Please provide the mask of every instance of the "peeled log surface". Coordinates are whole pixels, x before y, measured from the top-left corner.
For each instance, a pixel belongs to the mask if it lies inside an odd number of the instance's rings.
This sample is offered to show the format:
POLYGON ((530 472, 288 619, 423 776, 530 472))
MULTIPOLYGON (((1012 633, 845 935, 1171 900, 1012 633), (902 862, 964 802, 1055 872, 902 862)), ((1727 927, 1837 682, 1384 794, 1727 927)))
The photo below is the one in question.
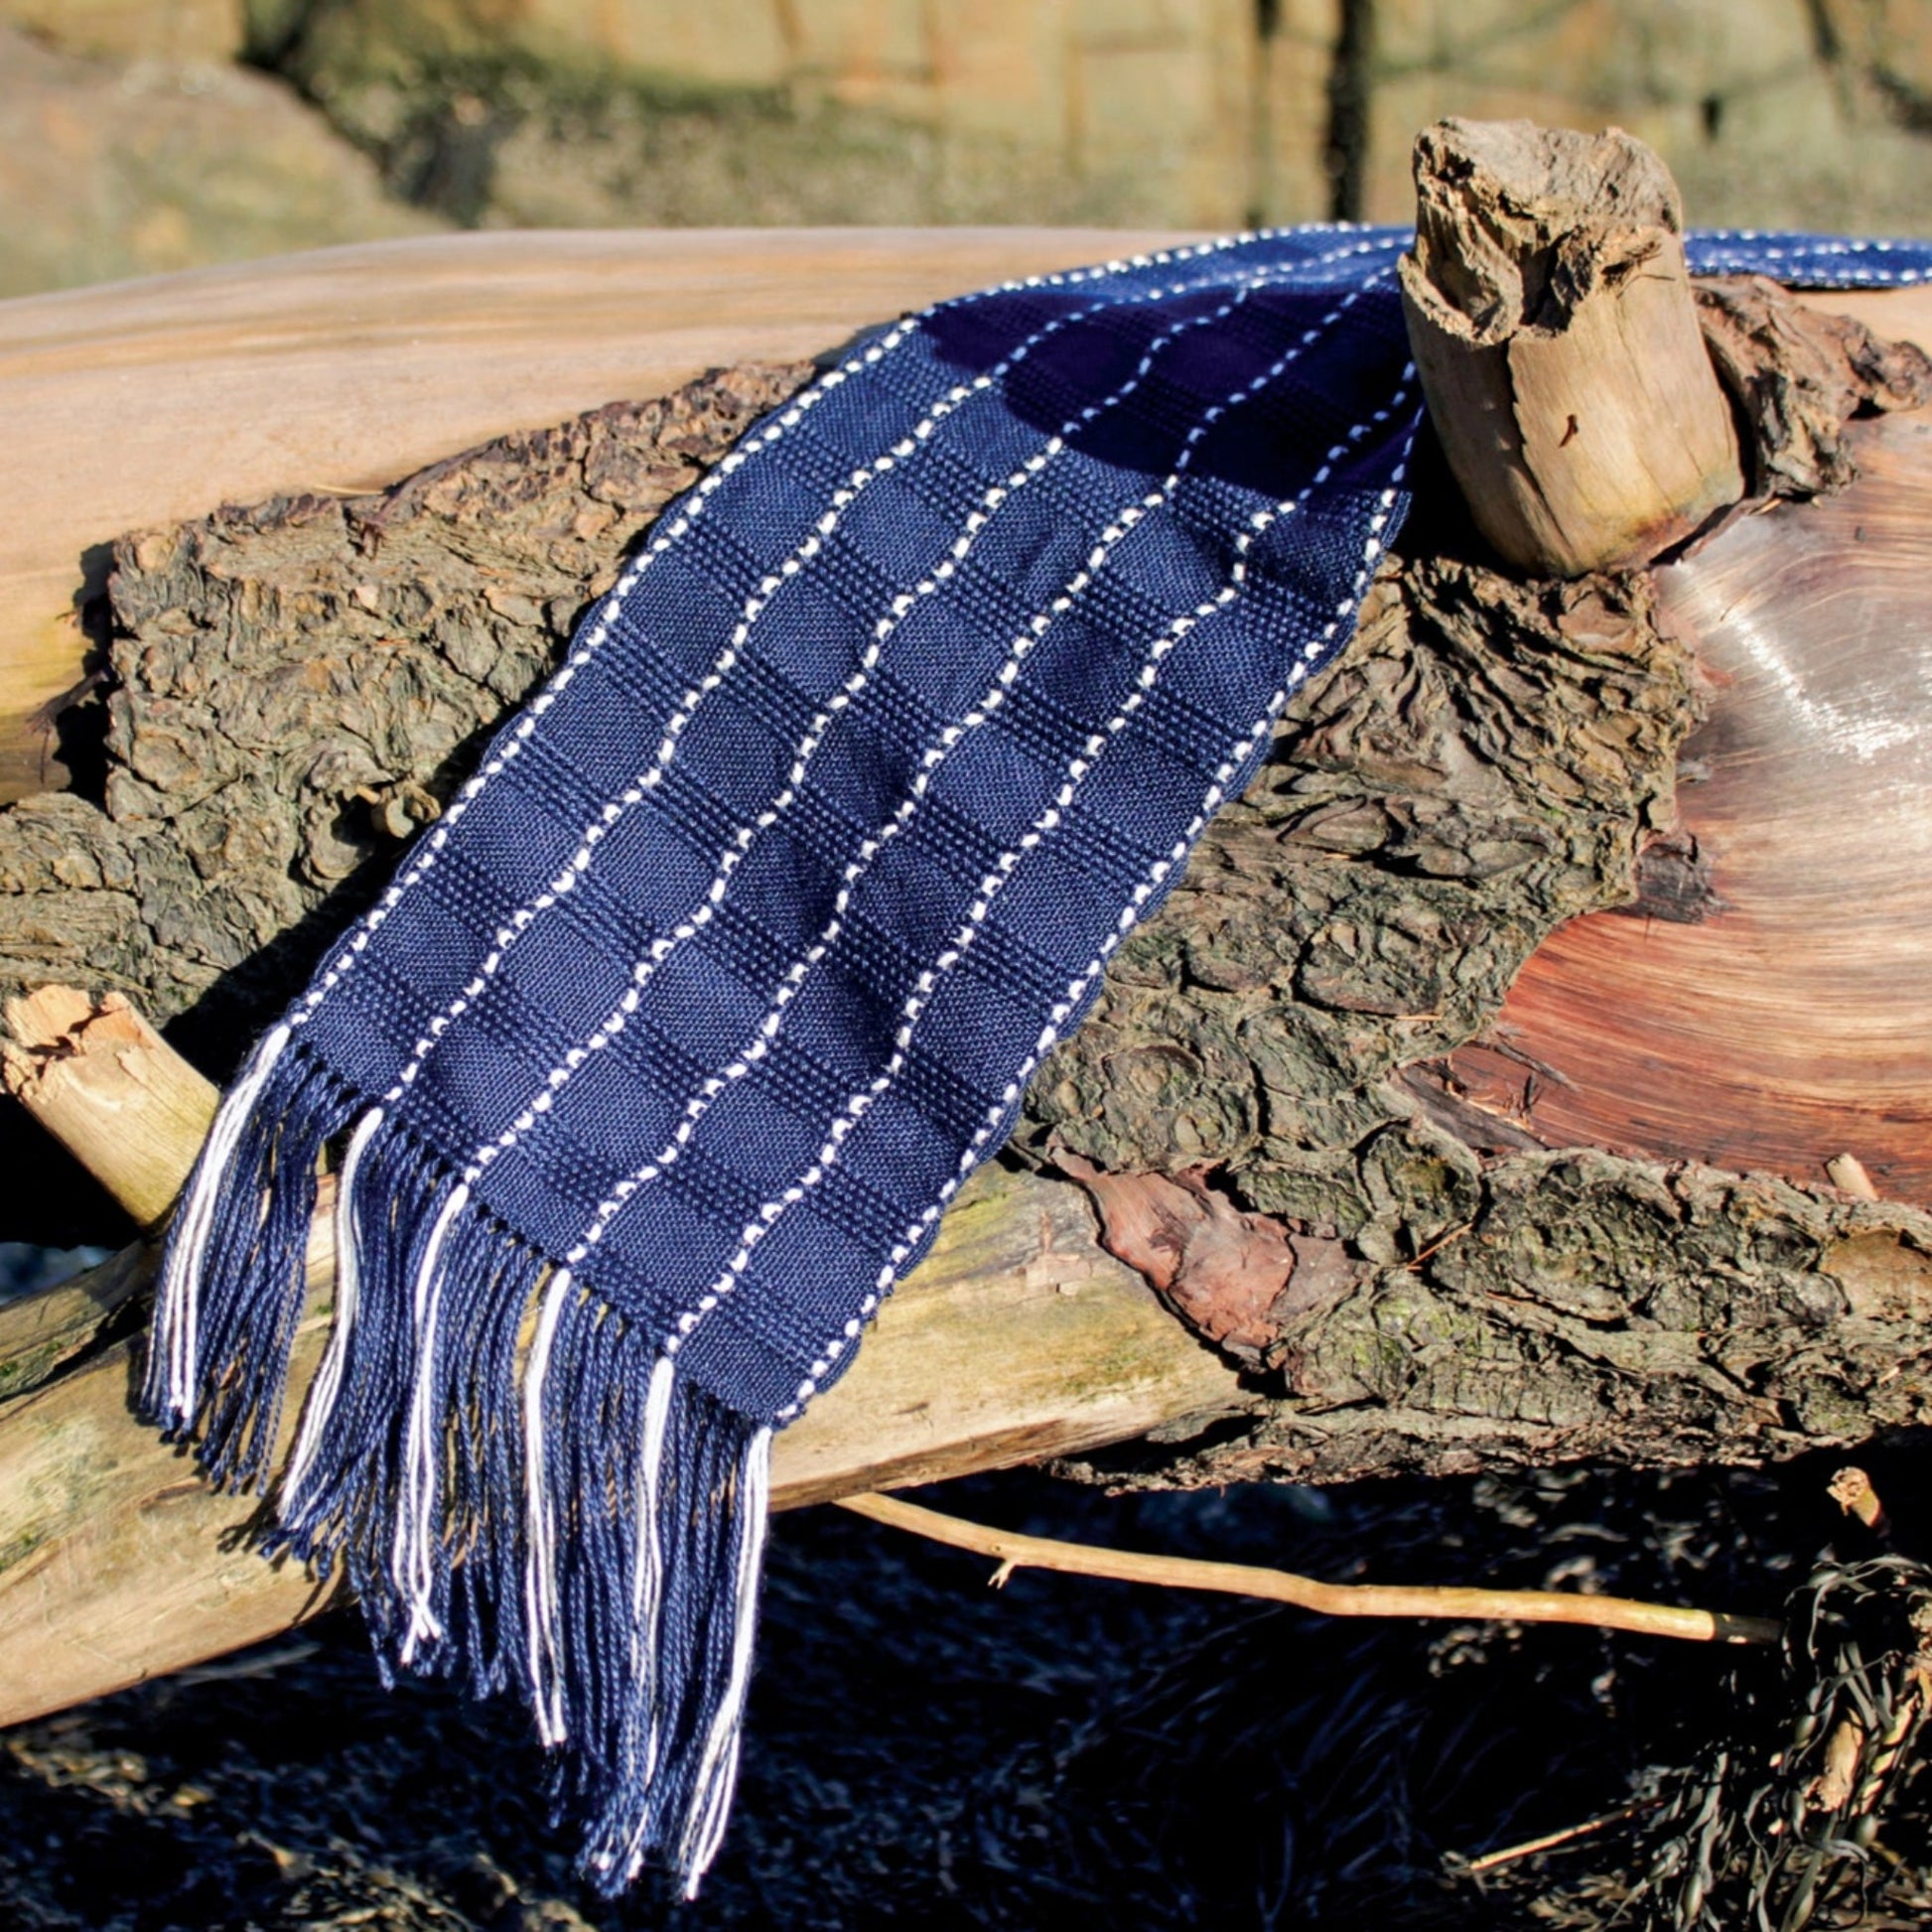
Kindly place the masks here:
POLYGON ((1697 923, 1597 912, 1561 927, 1528 961, 1491 1032, 1509 1050, 1465 1046, 1452 1062, 1471 1095, 1520 1119, 1547 1145, 1593 1144, 1817 1181, 1836 1155, 1852 1152, 1889 1198, 1932 1201, 1932 419, 1925 412, 1854 427, 1861 479, 1840 494, 1737 518, 1692 556, 1657 573, 1661 614, 1685 635, 1717 689, 1709 719, 1687 742, 1677 803, 1720 904, 1697 923))
POLYGON ((0 303, 0 497, 9 507, 0 535, 0 801, 60 783, 50 734, 34 715, 80 679, 87 647, 76 606, 102 588, 105 542, 125 529, 197 516, 216 504, 298 492, 347 493, 381 487, 421 466, 512 429, 540 426, 613 400, 658 397, 709 366, 810 358, 875 321, 997 281, 1173 243, 1184 236, 1095 229, 714 230, 472 234, 368 244, 0 303))

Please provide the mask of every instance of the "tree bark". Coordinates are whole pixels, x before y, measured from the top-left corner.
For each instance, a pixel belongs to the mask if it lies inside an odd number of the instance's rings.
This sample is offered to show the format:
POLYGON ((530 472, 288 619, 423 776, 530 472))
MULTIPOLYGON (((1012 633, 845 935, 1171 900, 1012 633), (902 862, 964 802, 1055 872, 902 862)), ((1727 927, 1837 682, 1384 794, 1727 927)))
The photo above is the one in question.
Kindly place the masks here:
MULTIPOLYGON (((1899 1099, 1924 1065, 1932 990, 1909 966, 1932 793, 1917 718, 1919 659, 1865 630, 1868 596, 1922 582, 1932 436, 1914 415, 1867 426, 1847 447, 1867 473, 1837 498, 1742 517, 1660 576, 1523 583, 1476 561, 1471 539, 1422 525, 1373 593, 1355 648, 1284 721, 1271 764, 1211 831, 1179 892, 1117 957, 1103 1005, 1035 1079, 1011 1158, 947 1231, 960 1269, 934 1297, 908 1287, 834 1399, 865 1415, 859 1455, 792 1478, 797 1495, 1061 1452, 1107 1480, 1311 1479, 1572 1459, 1757 1460, 1932 1419, 1932 1118, 1899 1099), (1182 1348, 1188 1365, 1173 1409, 1083 1434, 1083 1405, 1182 1348), (1103 1237, 1243 1369, 1239 1379, 1151 1310, 1135 1278, 1092 1257, 1085 1207, 1053 1166, 1092 1183, 1103 1237), (1082 1354, 1057 1328, 1068 1254, 1119 1290, 1082 1354), (1841 882, 1860 827, 1902 911, 1845 909, 1841 882), (1024 1372, 1043 1376, 1023 1421, 970 1405, 1024 1372), (1889 926, 1879 969, 1838 1006, 1814 974, 1848 973, 1889 926), (1824 1167, 1853 1152, 1890 1200, 1840 1193, 1824 1167), (889 1391, 897 1322, 927 1337, 889 1391), (1152 1430, 1131 1451, 1092 1447, 1152 1430)), ((574 617, 657 507, 802 370, 743 367, 441 462, 381 494, 287 496, 119 541, 99 798, 48 793, 0 814, 0 954, 16 985, 69 978, 134 995, 218 1073, 391 866, 397 838, 460 782, 482 734, 548 666, 574 617)), ((39 1384, 1 1412, 1 1585, 26 1631, 59 1613, 130 1675, 187 1641, 232 1640, 300 1607, 291 1579, 265 1611, 260 1576, 209 1556, 222 1508, 125 1416, 126 1343, 85 1337, 91 1311, 134 1279, 123 1272, 29 1319, 39 1384), (138 1633, 134 1574, 158 1536, 182 1590, 138 1633)), ((82 1684, 77 1635, 47 1681, 82 1684)))

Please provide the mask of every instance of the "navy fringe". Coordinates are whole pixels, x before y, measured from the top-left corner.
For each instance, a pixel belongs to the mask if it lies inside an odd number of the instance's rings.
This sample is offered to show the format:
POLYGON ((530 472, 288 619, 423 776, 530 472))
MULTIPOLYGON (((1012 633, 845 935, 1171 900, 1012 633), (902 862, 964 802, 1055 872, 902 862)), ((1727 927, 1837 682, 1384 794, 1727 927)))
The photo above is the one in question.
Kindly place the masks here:
POLYGON ((193 1437, 211 1476, 226 1487, 264 1489, 273 1468, 292 1354, 305 1301, 307 1245, 324 1149, 347 1136, 337 1177, 338 1284, 334 1325, 282 1475, 269 1547, 345 1577, 361 1604, 381 1671, 451 1678, 477 1696, 514 1692, 530 1706, 555 1767, 558 1815, 581 1829, 583 1869, 604 1892, 618 1892, 652 1859, 670 1862, 692 1894, 721 1842, 736 1774, 768 1494, 769 1430, 744 1419, 680 1376, 652 1341, 489 1214, 419 1141, 345 1088, 283 1027, 262 1041, 225 1103, 178 1209, 164 1261, 145 1393, 147 1411, 176 1437, 193 1437))

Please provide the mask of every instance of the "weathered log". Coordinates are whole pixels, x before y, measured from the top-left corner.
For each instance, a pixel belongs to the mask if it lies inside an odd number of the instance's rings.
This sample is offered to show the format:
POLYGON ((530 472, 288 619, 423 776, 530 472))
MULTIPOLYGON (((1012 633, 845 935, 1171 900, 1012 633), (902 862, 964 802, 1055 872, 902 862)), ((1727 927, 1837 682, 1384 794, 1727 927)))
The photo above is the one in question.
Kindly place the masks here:
POLYGON ((1478 527, 1505 560, 1532 573, 1571 576, 1645 563, 1745 493, 1731 414, 1703 344, 1682 242, 1683 216, 1675 185, 1655 153, 1618 129, 1594 135, 1531 124, 1446 120, 1423 132, 1415 147, 1418 242, 1400 266, 1405 310, 1431 416, 1478 527))
POLYGON ((809 357, 883 317, 1006 277, 1069 267, 1182 237, 1080 229, 693 230, 470 234, 364 245, 0 303, 0 388, 7 431, 0 454, 0 801, 61 784, 60 742, 48 708, 85 679, 108 557, 101 546, 117 533, 278 493, 366 491, 493 435, 548 423, 614 399, 660 396, 709 366, 809 357))
POLYGON ((74 988, 52 985, 9 1003, 0 1050, 0 1085, 92 1173, 139 1226, 157 1224, 173 1204, 213 1116, 218 1094, 213 1085, 164 1042, 145 1018, 117 993, 94 1002, 74 988))
MULTIPOLYGON (((1190 1436, 1204 1422, 1247 1406, 1238 1378, 1167 1315, 1132 1272, 1095 1249, 1091 1212, 1071 1184, 992 1168, 960 1196, 933 1255, 891 1302, 857 1366, 783 1440, 774 1459, 774 1508, 1040 1459, 1171 1427, 1190 1436)), ((172 1451, 128 1412, 137 1351, 124 1339, 88 1354, 83 1365, 0 1406, 0 1725, 20 1721, 270 1636, 320 1606, 327 1594, 294 1565, 269 1566, 249 1546, 260 1499, 216 1495, 182 1451, 172 1451)), ((318 1311, 298 1336, 291 1388, 299 1395, 319 1363, 328 1320, 318 1311)))
MULTIPOLYGON (((1216 1325, 1220 1237, 1233 1222, 1272 1223, 1294 1264, 1280 1294, 1221 1331, 1254 1365, 1248 1388, 1187 1402, 1221 1424, 1204 1438, 1182 1418, 1109 1474, 1208 1481, 1265 1473, 1314 1478, 1602 1455, 1645 1460, 1755 1459, 1926 1418, 1932 1326, 1932 1220, 1906 1206, 1849 1199, 1823 1183, 1819 1163, 1871 1145, 1857 1097, 1820 1110, 1827 1152, 1792 1159, 1801 1185, 1687 1166, 1644 1102, 1598 1140, 1635 1152, 1545 1147, 1542 1123, 1471 1103, 1449 1056, 1488 1036, 1506 988, 1561 922, 1627 897, 1638 847, 1673 821, 1673 763, 1692 715, 1693 666, 1638 583, 1524 588, 1471 566, 1415 558, 1378 588, 1357 650, 1285 724, 1274 764, 1216 832, 1170 909, 1123 951, 1102 1010, 1034 1087, 1024 1144, 1171 1186, 1148 1220, 1180 1257, 1167 1284, 1207 1328, 1216 1325)), ((114 888, 99 858, 120 846, 133 898, 163 835, 198 841, 194 757, 164 771, 196 640, 219 637, 241 689, 355 651, 353 672, 321 702, 406 721, 401 687, 386 688, 411 577, 440 590, 483 525, 570 533, 588 501, 608 510, 597 563, 531 545, 546 577, 542 604, 489 584, 455 585, 468 615, 515 647, 467 672, 440 646, 431 669, 475 733, 541 669, 598 567, 654 504, 621 481, 662 458, 667 423, 721 430, 731 410, 691 402, 684 415, 612 412, 436 471, 385 499, 274 503, 121 548, 117 762, 106 814, 76 798, 41 807, 50 911, 114 888), (613 501, 584 490, 584 454, 598 438, 620 483, 613 501), (500 487, 512 455, 524 501, 500 487)), ((123 1410, 64 1410, 70 1373, 0 1412, 0 1443, 56 1442, 0 1493, 49 1492, 99 1465, 107 1489, 77 1496, 65 1522, 144 1524, 211 1504, 177 1462, 161 1508, 123 1410)), ((385 822, 461 777, 463 734, 442 723, 423 747, 399 729, 379 770, 325 773, 311 807, 334 801, 307 857, 384 865, 385 822)), ((173 1004, 234 974, 193 954, 200 904, 224 917, 242 881, 275 877, 276 856, 208 837, 193 878, 130 960, 173 1004)), ((980 1410, 949 1438, 924 1408, 935 1386, 970 1400, 943 1321, 916 1377, 877 1405, 902 1430, 887 1477, 961 1464, 918 1459, 935 1443, 1002 1438, 1018 1456, 1049 1452, 1061 1381, 1018 1444, 980 1410)), ((1041 1176, 993 1174, 987 1222, 1024 1276, 1049 1286, 1085 1210, 1041 1176), (1051 1201, 1065 1221, 1041 1243, 1036 1216, 1051 1201)), ((235 997, 235 1022, 280 996, 354 903, 339 873, 314 865, 297 911, 317 911, 235 997)), ((1037 1363, 1060 1344, 1023 1336, 996 1276, 958 1279, 943 1299, 1037 1363)), ((28 1629, 85 1576, 85 1535, 31 1559, 28 1629)), ((1806 996, 1757 953, 1779 1024, 1803 1026, 1806 996)), ((210 1615, 192 1586, 155 1627, 179 1634, 210 1615)), ((1897 1194, 1927 1152, 1922 1133, 1880 1178, 1897 1194)), ((843 1390, 854 1404, 892 1329, 885 1323, 843 1390)), ((85 1370, 96 1392, 127 1371, 116 1343, 85 1370)), ((1788 532, 1817 511, 1805 507, 1746 522, 1788 532)), ((260 753, 240 746, 218 785, 237 785, 260 753)), ((216 800, 209 822, 249 831, 257 820, 216 800)), ((195 1551, 215 1518, 201 1517, 168 1548, 195 1551)), ((1110 1210, 1110 1239, 1140 1260, 1131 1228, 1110 1210)), ((1697 1064, 1674 1075, 1693 1094, 1711 1075, 1697 1064)), ((741 410, 768 375, 737 381, 741 410)), ((1638 1053, 1639 1080, 1674 1077, 1638 1053)))

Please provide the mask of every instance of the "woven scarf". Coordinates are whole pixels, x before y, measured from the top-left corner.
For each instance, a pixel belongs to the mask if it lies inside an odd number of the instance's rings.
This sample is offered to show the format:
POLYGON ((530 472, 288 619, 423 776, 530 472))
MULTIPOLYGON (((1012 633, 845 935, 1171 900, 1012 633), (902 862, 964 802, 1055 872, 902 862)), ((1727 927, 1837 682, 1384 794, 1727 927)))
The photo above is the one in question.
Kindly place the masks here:
MULTIPOLYGON (((269 1479, 325 1152, 335 1159, 339 1277, 332 1334, 279 1482, 276 1546, 349 1580, 385 1670, 436 1673, 528 1702, 595 1881, 613 1891, 661 1859, 694 1890, 726 1828, 751 1666, 771 1439, 847 1366, 882 1300, 918 1260, 967 1174, 1002 1144, 1033 1072, 1097 995, 1108 959, 1172 887, 1206 824, 1260 763, 1285 703, 1349 639, 1367 585, 1403 518, 1419 401, 1394 275, 1407 231, 1337 226, 1240 236, 1015 283, 936 306, 871 337, 757 428, 660 521, 530 702, 232 1084, 174 1218, 158 1299, 145 1406, 230 1486, 269 1479)), ((1932 247, 1728 233, 1692 239, 1693 268, 1838 286, 1922 280, 1932 247)))

